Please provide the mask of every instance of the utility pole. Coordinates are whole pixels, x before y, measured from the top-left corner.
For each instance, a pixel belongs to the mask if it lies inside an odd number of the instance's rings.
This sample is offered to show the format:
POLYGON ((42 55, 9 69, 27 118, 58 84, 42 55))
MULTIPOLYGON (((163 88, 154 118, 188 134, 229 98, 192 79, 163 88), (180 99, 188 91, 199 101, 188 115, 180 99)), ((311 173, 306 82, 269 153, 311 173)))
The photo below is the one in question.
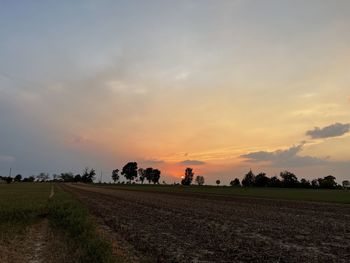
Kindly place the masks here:
POLYGON ((100 183, 102 183, 102 171, 101 169, 100 179, 100 183))
POLYGON ((12 172, 12 168, 10 168, 9 173, 9 177, 11 177, 12 172))

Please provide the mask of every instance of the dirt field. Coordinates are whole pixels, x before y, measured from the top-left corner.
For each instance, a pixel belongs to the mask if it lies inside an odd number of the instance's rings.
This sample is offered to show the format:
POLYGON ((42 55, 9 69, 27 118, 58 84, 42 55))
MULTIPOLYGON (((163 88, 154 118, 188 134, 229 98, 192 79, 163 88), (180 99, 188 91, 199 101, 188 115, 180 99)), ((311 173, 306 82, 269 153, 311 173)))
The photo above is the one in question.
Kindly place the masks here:
POLYGON ((350 257, 350 205, 260 199, 237 197, 223 197, 212 195, 155 193, 155 192, 121 190, 100 188, 78 185, 64 186, 82 201, 101 224, 103 228, 107 229, 118 244, 135 255, 134 261, 138 260, 144 262, 185 262, 347 262, 350 257))

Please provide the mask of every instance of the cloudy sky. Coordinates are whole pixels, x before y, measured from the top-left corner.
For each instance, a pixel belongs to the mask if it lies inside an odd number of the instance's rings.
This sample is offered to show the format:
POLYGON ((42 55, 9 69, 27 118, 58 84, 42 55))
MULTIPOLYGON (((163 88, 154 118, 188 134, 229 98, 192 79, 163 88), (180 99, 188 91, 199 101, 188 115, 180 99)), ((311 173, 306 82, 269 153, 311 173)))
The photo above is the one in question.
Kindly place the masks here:
POLYGON ((350 33, 350 1, 258 0, 180 1, 93 1, 26 1, 0 0, 0 174, 8 174, 9 169, 27 176, 44 171, 51 173, 66 171, 81 172, 85 166, 93 167, 109 181, 112 168, 120 168, 128 161, 137 161, 140 166, 160 168, 167 181, 172 182, 182 176, 185 167, 192 167, 196 174, 204 175, 209 184, 220 178, 225 184, 235 177, 241 178, 247 170, 264 171, 273 176, 286 169, 296 173, 298 177, 314 178, 333 174, 339 181, 350 178, 350 33))

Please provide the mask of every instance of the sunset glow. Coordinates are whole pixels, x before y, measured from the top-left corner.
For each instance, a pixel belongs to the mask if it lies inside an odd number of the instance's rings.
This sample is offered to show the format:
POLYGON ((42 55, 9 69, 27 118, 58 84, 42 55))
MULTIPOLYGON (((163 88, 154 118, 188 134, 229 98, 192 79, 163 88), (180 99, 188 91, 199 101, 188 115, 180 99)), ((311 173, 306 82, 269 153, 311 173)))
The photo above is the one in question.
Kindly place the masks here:
POLYGON ((162 170, 162 179, 169 183, 178 182, 187 167, 192 167, 196 175, 203 175, 209 184, 219 179, 226 184, 235 177, 242 178, 249 169, 274 175, 287 168, 301 177, 311 178, 333 174, 339 182, 350 177, 350 96, 350 33, 350 1, 273 1, 161 1, 112 1, 107 5, 105 1, 59 1, 52 3, 29 1, 20 4, 9 1, 0 1, 0 137, 0 173, 6 174, 11 167, 15 172, 31 175, 43 171, 52 173, 63 171, 80 172, 86 165, 103 172, 104 181, 110 181, 111 170, 122 167, 127 161, 137 161, 140 167, 153 167, 162 170))

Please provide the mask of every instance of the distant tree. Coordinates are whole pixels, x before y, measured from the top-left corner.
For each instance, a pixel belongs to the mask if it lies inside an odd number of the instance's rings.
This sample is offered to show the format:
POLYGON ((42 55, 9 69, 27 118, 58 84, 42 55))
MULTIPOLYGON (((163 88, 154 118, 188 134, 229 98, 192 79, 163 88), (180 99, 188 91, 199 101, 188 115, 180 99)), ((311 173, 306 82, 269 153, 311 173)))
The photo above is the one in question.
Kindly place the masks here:
POLYGON ((57 174, 53 174, 52 177, 54 182, 58 181, 60 177, 61 176, 57 174))
POLYGON ((68 172, 64 173, 61 173, 60 178, 65 182, 73 182, 74 180, 74 176, 72 172, 68 172))
POLYGON ((38 181, 43 182, 47 181, 49 178, 49 174, 47 173, 43 173, 43 172, 38 175, 36 177, 38 181))
POLYGON ((318 188, 319 187, 319 183, 318 179, 313 179, 311 182, 312 189, 313 188, 318 188))
POLYGON ((22 182, 34 182, 35 178, 34 176, 29 176, 31 177, 23 178, 22 182))
POLYGON ((216 180, 217 187, 218 186, 219 186, 221 182, 220 180, 216 180))
POLYGON ((242 185, 246 187, 249 187, 254 185, 255 180, 255 176, 253 172, 252 171, 251 169, 245 176, 243 180, 242 181, 242 185))
POLYGON ((6 179, 5 180, 7 184, 9 184, 13 182, 13 178, 9 176, 4 178, 6 179))
POLYGON ((22 180, 22 175, 21 174, 17 174, 14 178, 14 181, 17 182, 21 182, 22 180))
POLYGON ((237 178, 236 178, 230 182, 230 185, 236 187, 240 187, 241 185, 240 180, 237 178))
POLYGON ((93 169, 89 169, 87 166, 83 172, 83 175, 81 177, 81 181, 84 183, 92 183, 94 181, 96 174, 95 170, 93 169))
POLYGON ((192 181, 193 181, 194 173, 192 168, 186 168, 185 171, 185 175, 181 182, 182 185, 191 185, 192 181))
POLYGON ((76 174, 74 177, 74 182, 81 182, 82 180, 82 178, 80 174, 76 174))
POLYGON ((114 182, 115 184, 119 179, 119 169, 116 169, 112 171, 112 179, 114 182))
POLYGON ((350 181, 349 180, 346 180, 342 181, 342 184, 343 188, 348 189, 350 188, 350 181))
POLYGON ((277 176, 274 176, 270 178, 268 186, 271 187, 280 187, 282 186, 282 182, 281 181, 277 176))
POLYGON ((288 171, 284 171, 280 173, 280 177, 282 178, 282 185, 285 187, 290 188, 297 187, 299 182, 295 174, 292 173, 288 171))
POLYGON ((307 180, 304 178, 303 177, 300 181, 300 187, 303 188, 311 188, 311 184, 309 180, 307 180))
POLYGON ((158 185, 160 177, 161 173, 161 171, 157 169, 153 169, 152 174, 152 181, 155 185, 157 183, 158 185))
POLYGON ((146 180, 147 180, 149 184, 151 183, 153 178, 152 179, 153 175, 153 168, 151 167, 149 167, 145 169, 144 172, 144 176, 146 180))
POLYGON ((197 177, 196 175, 195 182, 200 186, 202 186, 205 182, 205 180, 203 176, 198 175, 197 177))
POLYGON ((141 182, 143 185, 145 178, 146 180, 146 176, 145 169, 141 168, 140 168, 138 170, 138 175, 141 182))
POLYGON ((260 174, 256 175, 254 182, 254 185, 258 187, 265 187, 269 185, 270 180, 271 179, 267 177, 265 173, 258 173, 260 174))
POLYGON ((137 163, 135 162, 128 162, 123 168, 121 173, 128 181, 129 179, 129 183, 136 178, 137 178, 137 169, 138 171, 137 163))
POLYGON ((323 178, 319 178, 318 180, 320 189, 321 188, 328 189, 335 189, 337 186, 337 184, 335 180, 336 178, 334 176, 330 175, 327 176, 323 178))

